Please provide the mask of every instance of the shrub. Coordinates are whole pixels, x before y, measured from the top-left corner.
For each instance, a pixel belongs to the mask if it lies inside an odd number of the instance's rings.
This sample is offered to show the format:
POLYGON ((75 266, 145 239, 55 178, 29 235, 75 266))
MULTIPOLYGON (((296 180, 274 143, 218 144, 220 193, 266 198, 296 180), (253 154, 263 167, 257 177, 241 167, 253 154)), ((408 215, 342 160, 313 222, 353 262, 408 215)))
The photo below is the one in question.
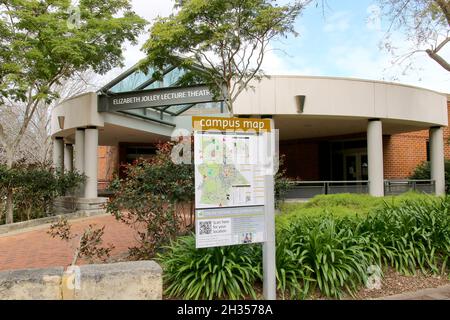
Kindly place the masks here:
POLYGON ((280 254, 287 253, 287 257, 278 262, 278 286, 281 291, 288 290, 293 298, 306 298, 316 287, 327 297, 340 297, 344 289, 352 295, 360 285, 365 283, 367 279, 367 268, 374 263, 374 251, 366 248, 370 243, 366 237, 355 235, 352 230, 357 222, 349 218, 338 220, 329 215, 323 217, 303 218, 298 220, 285 231, 279 242, 277 250, 280 250, 280 254))
POLYGON ((255 261, 256 249, 253 245, 220 247, 200 249, 195 249, 195 236, 187 236, 179 238, 168 246, 163 254, 157 255, 164 268, 164 279, 168 285, 164 292, 170 297, 189 299, 238 299, 250 296, 256 299, 256 293, 254 289, 254 284, 256 280, 261 278, 261 271, 260 260, 255 261))
POLYGON ((386 205, 364 219, 358 227, 358 233, 369 237, 371 242, 379 247, 383 264, 392 266, 399 272, 407 274, 414 274, 418 268, 424 273, 431 271, 435 273, 444 272, 448 268, 447 263, 450 253, 450 217, 449 213, 450 203, 450 198, 444 199, 413 202, 408 202, 398 206, 386 205))
POLYGON ((115 195, 115 198, 107 204, 107 211, 115 215, 115 218, 134 228, 138 234, 139 245, 129 249, 130 256, 136 259, 149 259, 153 257, 156 252, 160 247, 176 237, 180 231, 180 218, 176 213, 172 204, 166 201, 163 196, 150 193, 138 194, 132 189, 125 188, 115 195))
POLYGON ((284 201, 289 191, 292 188, 291 179, 287 177, 286 169, 284 167, 285 155, 280 155, 279 160, 279 169, 274 178, 275 184, 274 188, 275 194, 275 207, 279 209, 281 205, 284 201))
POLYGON ((125 167, 126 179, 116 179, 109 188, 114 192, 114 196, 107 206, 107 210, 118 219, 135 228, 139 236, 139 245, 130 249, 130 253, 134 258, 141 259, 152 258, 159 248, 173 239, 187 227, 193 227, 192 206, 191 204, 190 222, 187 222, 185 212, 181 211, 185 202, 193 202, 194 195, 193 174, 193 165, 178 165, 173 163, 170 158, 170 152, 173 146, 171 142, 158 145, 157 156, 148 160, 140 160, 125 167))
MULTIPOLYGON (((430 162, 426 161, 418 165, 413 172, 410 177, 410 179, 421 180, 427 180, 431 179, 431 173, 430 162)), ((447 193, 449 193, 450 183, 450 160, 445 160, 445 173, 446 189, 447 193)))
POLYGON ((51 169, 43 165, 37 164, 18 164, 10 170, 0 164, 0 196, 2 196, 2 202, 6 200, 7 192, 11 191, 13 196, 14 212, 14 221, 21 221, 39 218, 52 214, 53 203, 56 198, 67 194, 71 192, 83 182, 85 178, 84 176, 75 172, 56 173, 51 169))

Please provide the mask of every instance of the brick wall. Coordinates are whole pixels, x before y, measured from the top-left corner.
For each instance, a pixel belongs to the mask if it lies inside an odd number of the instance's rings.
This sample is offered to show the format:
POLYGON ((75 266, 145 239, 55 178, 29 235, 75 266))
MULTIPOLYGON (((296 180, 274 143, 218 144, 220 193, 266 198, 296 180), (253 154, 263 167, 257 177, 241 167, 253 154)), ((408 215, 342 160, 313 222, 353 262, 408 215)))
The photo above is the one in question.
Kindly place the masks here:
MULTIPOLYGON (((406 133, 383 137, 384 161, 384 171, 385 179, 392 179, 405 178, 409 177, 416 167, 422 162, 427 160, 427 142, 429 139, 429 131, 426 130, 406 133)), ((450 132, 447 126, 444 130, 444 151, 446 159, 450 159, 450 146, 448 142, 450 136, 450 132)), ((450 101, 448 104, 449 113, 450 115, 450 101)))

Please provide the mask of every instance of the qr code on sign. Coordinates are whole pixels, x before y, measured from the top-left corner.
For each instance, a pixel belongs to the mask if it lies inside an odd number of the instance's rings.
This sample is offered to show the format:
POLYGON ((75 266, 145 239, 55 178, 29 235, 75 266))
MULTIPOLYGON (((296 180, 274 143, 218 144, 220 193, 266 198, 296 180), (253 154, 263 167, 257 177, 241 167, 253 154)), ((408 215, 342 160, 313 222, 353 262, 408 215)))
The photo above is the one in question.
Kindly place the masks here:
POLYGON ((212 233, 212 222, 210 221, 207 221, 203 222, 199 222, 199 234, 202 235, 208 235, 212 233))

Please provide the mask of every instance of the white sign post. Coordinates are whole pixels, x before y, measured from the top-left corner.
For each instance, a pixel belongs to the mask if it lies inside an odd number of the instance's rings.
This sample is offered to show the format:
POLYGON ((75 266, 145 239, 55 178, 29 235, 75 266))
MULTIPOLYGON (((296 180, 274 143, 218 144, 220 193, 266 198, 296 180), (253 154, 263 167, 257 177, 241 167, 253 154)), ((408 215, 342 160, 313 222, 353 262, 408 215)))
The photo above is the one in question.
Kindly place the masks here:
POLYGON ((264 297, 268 300, 276 299, 275 233, 274 206, 274 166, 275 142, 273 130, 273 120, 267 119, 193 117, 194 140, 195 178, 196 248, 256 243, 263 243, 264 297))
MULTIPOLYGON (((263 245, 263 295, 266 300, 276 300, 276 253, 275 230, 275 205, 274 201, 275 189, 274 191, 275 183, 274 177, 275 173, 274 167, 275 155, 275 134, 273 131, 268 134, 266 145, 267 146, 269 163, 268 164, 268 171, 264 177, 265 185, 265 207, 266 239, 263 245)), ((271 119, 271 127, 274 128, 273 121, 271 119)))

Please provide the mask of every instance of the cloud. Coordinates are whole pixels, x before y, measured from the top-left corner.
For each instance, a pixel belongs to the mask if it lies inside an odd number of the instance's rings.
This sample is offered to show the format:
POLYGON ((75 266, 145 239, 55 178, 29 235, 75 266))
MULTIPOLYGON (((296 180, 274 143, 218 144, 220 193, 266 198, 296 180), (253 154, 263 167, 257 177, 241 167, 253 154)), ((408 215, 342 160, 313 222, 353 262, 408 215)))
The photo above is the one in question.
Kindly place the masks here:
POLYGON ((290 56, 286 53, 282 51, 270 48, 267 52, 264 60, 262 66, 263 71, 268 75, 317 75, 322 74, 322 71, 318 68, 314 66, 307 66, 307 61, 298 56, 294 57, 290 56))
POLYGON ((349 30, 351 17, 350 13, 346 11, 338 11, 330 16, 330 17, 325 20, 327 20, 324 26, 323 27, 323 31, 328 33, 339 32, 344 32, 348 30, 349 30))
MULTIPOLYGON (((446 93, 450 92, 450 77, 449 73, 432 60, 424 53, 418 53, 412 56, 401 65, 388 53, 376 49, 374 44, 365 46, 358 45, 354 43, 348 43, 330 48, 330 55, 334 61, 341 75, 350 77, 397 82, 427 88, 446 93), (407 63, 411 63, 411 68, 405 70, 407 63)), ((397 40, 397 46, 404 48, 408 48, 408 41, 397 40)), ((449 47, 445 52, 450 53, 449 47)))

